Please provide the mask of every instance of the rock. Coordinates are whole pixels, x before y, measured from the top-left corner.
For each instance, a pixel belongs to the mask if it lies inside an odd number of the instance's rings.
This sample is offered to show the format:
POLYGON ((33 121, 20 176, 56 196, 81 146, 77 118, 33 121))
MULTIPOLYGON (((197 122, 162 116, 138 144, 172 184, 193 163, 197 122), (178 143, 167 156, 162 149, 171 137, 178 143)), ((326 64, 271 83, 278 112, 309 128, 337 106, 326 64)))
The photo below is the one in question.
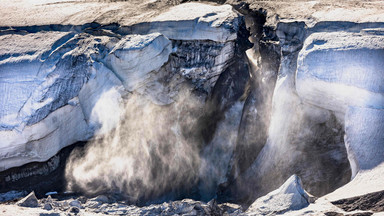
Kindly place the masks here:
POLYGON ((78 202, 79 200, 81 204, 85 204, 87 201, 88 200, 87 197, 83 196, 81 196, 77 198, 78 202))
POLYGON ((18 206, 27 207, 38 207, 38 201, 36 197, 34 192, 31 192, 31 193, 27 195, 27 196, 16 203, 18 206))
POLYGON ((97 208, 102 205, 102 203, 97 201, 87 201, 85 205, 85 207, 90 208, 97 208))
MULTIPOLYGON (((62 216, 62 214, 58 213, 40 213, 39 216, 62 216)), ((69 214, 68 216, 70 216, 69 214)))
POLYGON ((50 203, 46 203, 43 205, 43 209, 48 210, 49 211, 53 209, 52 205, 50 203))
POLYGON ((311 195, 307 194, 303 188, 300 178, 295 175, 293 175, 279 188, 258 199, 250 206, 246 212, 247 215, 271 215, 282 214, 288 211, 297 210, 305 207, 309 205, 311 195))
POLYGON ((54 202, 51 204, 55 207, 57 207, 62 211, 66 211, 72 207, 69 204, 68 200, 63 200, 65 201, 60 201, 54 202))
POLYGON ((102 203, 108 203, 109 201, 108 197, 104 195, 100 195, 94 198, 90 199, 90 201, 96 201, 102 203))
POLYGON ((383 206, 384 200, 384 191, 378 191, 380 192, 369 193, 365 195, 354 197, 334 201, 331 203, 348 212, 349 212, 357 210, 377 212, 383 212, 384 210, 384 204, 383 206))
POLYGON ((49 194, 45 201, 47 203, 53 203, 53 200, 51 196, 49 194))
POLYGON ((80 212, 80 209, 78 207, 72 206, 69 210, 69 212, 74 213, 76 214, 80 212))
POLYGON ((71 206, 73 206, 79 208, 79 209, 83 207, 82 206, 80 202, 81 201, 75 200, 72 201, 68 204, 71 206))
POLYGON ((223 215, 223 211, 218 205, 216 200, 214 199, 212 200, 207 203, 209 207, 209 213, 207 214, 214 216, 218 216, 223 215))

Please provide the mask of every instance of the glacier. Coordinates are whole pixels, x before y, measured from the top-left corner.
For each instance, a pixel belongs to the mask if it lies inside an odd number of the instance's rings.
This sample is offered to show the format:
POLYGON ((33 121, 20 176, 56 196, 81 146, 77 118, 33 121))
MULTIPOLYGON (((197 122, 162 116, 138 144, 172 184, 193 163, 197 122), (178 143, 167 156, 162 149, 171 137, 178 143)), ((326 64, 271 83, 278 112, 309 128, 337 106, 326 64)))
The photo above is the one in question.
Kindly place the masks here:
POLYGON ((61 149, 78 141, 83 141, 107 133, 117 126, 123 113, 124 101, 135 91, 151 99, 153 103, 162 105, 172 103, 183 83, 194 82, 196 87, 206 93, 210 92, 219 76, 229 64, 234 54, 234 44, 242 17, 228 5, 222 6, 208 6, 198 3, 188 3, 173 8, 155 17, 149 22, 138 23, 129 29, 122 27, 117 32, 123 35, 122 38, 107 34, 103 35, 73 31, 42 31, 11 36, 6 34, 0 37, 2 48, 0 67, 0 88, 6 93, 1 97, 0 122, 0 129, 2 159, 0 163, 0 171, 34 161, 46 161, 61 149), (204 43, 217 44, 210 54, 209 58, 201 56, 201 51, 189 57, 191 46, 209 46, 204 43), (174 71, 169 76, 169 71, 176 67, 181 68, 181 74, 174 71), (164 84, 158 81, 164 79, 172 79, 171 83, 164 84), (180 61, 186 54, 187 62, 180 61), (193 29, 193 33, 186 31, 193 29), (176 57, 170 56, 176 53, 176 57))
POLYGON ((122 210, 126 213, 212 213, 236 215, 281 214, 294 215, 349 214, 350 205, 360 210, 376 212, 378 208, 362 209, 357 201, 379 196, 384 187, 382 179, 383 168, 384 52, 384 23, 382 2, 343 2, 291 1, 285 2, 236 0, 197 2, 151 0, 139 1, 23 1, 4 0, 0 7, 0 146, 0 193, 20 188, 29 192, 35 190, 40 205, 45 209, 47 203, 56 211, 79 211, 105 214, 122 210), (65 193, 78 192, 89 197, 104 194, 92 199, 77 196, 61 201, 42 198, 49 188, 57 189, 59 198, 65 193), (158 204, 142 207, 114 206, 119 198, 138 205, 158 204), (78 203, 68 209, 62 210, 69 203, 78 203), (199 200, 171 201, 186 198, 199 200), (226 202, 242 204, 243 208, 226 202))

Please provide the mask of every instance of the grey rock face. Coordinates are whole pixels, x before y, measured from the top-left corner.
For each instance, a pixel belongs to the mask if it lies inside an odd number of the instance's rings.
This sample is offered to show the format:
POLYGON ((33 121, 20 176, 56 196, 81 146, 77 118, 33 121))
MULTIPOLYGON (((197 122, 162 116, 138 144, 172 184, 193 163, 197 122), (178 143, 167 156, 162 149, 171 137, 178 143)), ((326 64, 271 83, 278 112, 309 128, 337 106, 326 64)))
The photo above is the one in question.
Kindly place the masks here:
POLYGON ((301 209, 309 205, 311 199, 311 196, 307 194, 303 188, 301 181, 299 177, 295 175, 293 175, 279 188, 258 199, 250 206, 246 212, 246 215, 275 215, 282 214, 288 211, 301 209))
POLYGON ((36 197, 34 192, 32 192, 29 194, 24 198, 17 202, 17 205, 24 207, 38 207, 38 199, 36 197))
POLYGON ((199 41, 175 41, 174 44, 176 51, 173 55, 175 59, 171 63, 170 67, 188 80, 191 80, 196 89, 210 93, 218 78, 222 71, 231 64, 234 56, 235 44, 233 41, 229 42, 199 41))
POLYGON ((266 33, 266 29, 262 30, 265 20, 265 15, 262 10, 251 10, 248 5, 240 5, 234 7, 244 14, 247 28, 250 32, 250 41, 254 44, 252 48, 248 49, 246 53, 249 64, 251 77, 247 89, 248 95, 243 108, 242 113, 241 122, 238 131, 238 136, 235 149, 231 161, 227 176, 228 180, 227 184, 232 181, 247 170, 254 161, 266 142, 268 134, 268 127, 270 120, 272 104, 272 98, 273 92, 277 78, 277 75, 280 64, 281 49, 275 38, 268 37, 266 33))
POLYGON ((303 22, 279 22, 277 26, 276 33, 277 37, 279 38, 280 42, 281 49, 283 53, 292 53, 300 50, 302 46, 302 42, 304 41, 305 37, 305 23, 303 22))

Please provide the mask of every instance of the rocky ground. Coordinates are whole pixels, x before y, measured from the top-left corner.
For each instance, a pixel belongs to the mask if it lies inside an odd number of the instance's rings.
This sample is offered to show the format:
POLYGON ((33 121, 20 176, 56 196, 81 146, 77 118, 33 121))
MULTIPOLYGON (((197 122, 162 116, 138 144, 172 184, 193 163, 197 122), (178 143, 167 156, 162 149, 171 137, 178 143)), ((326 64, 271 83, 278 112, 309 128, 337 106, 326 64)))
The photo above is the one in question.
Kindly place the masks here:
POLYGON ((131 205, 123 201, 118 201, 112 196, 109 197, 102 195, 92 198, 87 198, 83 196, 57 195, 48 195, 48 198, 37 199, 33 193, 32 193, 18 201, 14 200, 0 206, 0 213, 5 216, 18 215, 102 215, 238 215, 243 213, 241 206, 227 203, 223 204, 219 204, 214 200, 207 203, 186 199, 179 201, 175 201, 159 204, 154 204, 142 207, 131 205))
POLYGON ((382 215, 384 198, 382 191, 353 198, 344 199, 332 202, 323 197, 318 199, 305 191, 302 187, 301 180, 296 176, 291 176, 281 187, 264 196, 257 199, 251 206, 247 207, 229 203, 218 203, 214 198, 207 203, 190 199, 186 199, 178 201, 171 201, 158 204, 148 204, 144 206, 138 206, 134 205, 125 199, 124 201, 118 194, 112 195, 101 195, 91 198, 86 197, 73 194, 59 194, 56 192, 49 192, 44 198, 38 199, 33 192, 24 197, 25 192, 19 192, 13 191, 6 193, 0 194, 0 213, 5 216, 20 215, 37 215, 41 216, 48 215, 54 216, 65 215, 150 215, 204 215, 219 216, 224 215, 231 216, 244 215, 242 216, 275 215, 312 215, 341 216, 345 215, 352 216, 357 216, 382 215))

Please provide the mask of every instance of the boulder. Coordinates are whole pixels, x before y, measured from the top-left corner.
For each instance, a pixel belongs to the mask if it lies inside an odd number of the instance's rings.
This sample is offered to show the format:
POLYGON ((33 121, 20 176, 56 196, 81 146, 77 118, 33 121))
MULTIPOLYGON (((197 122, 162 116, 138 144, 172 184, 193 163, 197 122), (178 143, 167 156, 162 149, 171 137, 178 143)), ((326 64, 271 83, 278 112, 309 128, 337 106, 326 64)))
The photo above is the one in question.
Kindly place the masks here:
POLYGON ((50 203, 46 203, 43 205, 43 209, 46 210, 48 210, 49 211, 53 209, 52 205, 50 203))
POLYGON ((90 199, 90 201, 94 201, 102 203, 108 203, 109 201, 108 197, 104 195, 100 195, 94 198, 90 199))
POLYGON ((38 204, 38 199, 36 197, 34 192, 31 192, 31 193, 27 195, 27 196, 16 203, 18 206, 27 207, 37 207, 39 203, 38 204))
POLYGON ((78 207, 72 206, 71 208, 70 206, 69 212, 76 214, 80 212, 80 209, 78 207))
POLYGON ((68 205, 73 206, 79 208, 79 209, 83 207, 82 206, 80 202, 81 201, 75 200, 72 201, 68 203, 70 204, 68 205))

